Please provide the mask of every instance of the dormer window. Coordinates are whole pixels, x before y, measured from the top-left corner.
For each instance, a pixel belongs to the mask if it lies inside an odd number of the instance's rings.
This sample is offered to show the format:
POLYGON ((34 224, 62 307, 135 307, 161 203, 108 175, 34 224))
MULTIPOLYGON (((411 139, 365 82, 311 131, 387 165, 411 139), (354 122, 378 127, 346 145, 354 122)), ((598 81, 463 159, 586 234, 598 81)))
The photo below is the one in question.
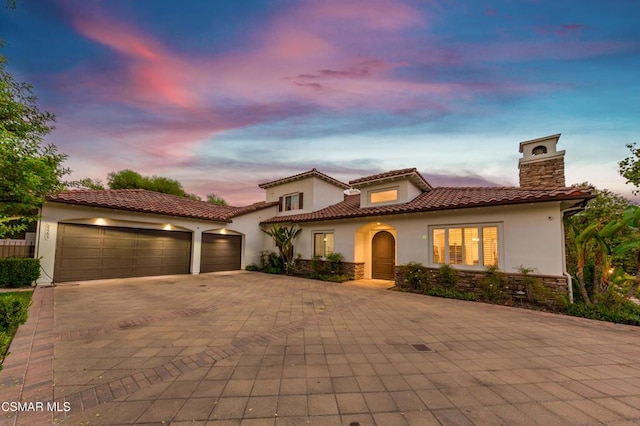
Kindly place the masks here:
POLYGON ((384 203, 393 202, 398 200, 398 188, 387 188, 383 189, 369 192, 369 203, 372 204, 384 203))
POLYGON ((285 197, 280 197, 280 206, 279 211, 286 211, 299 210, 303 208, 303 193, 299 192, 300 193, 294 193, 283 196, 285 197))

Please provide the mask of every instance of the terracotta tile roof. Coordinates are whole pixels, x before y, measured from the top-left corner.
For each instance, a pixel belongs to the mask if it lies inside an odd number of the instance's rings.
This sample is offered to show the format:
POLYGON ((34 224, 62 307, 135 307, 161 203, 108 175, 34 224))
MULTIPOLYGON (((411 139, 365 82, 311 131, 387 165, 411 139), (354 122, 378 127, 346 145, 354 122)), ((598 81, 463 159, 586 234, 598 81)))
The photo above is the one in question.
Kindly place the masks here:
POLYGON ((400 177, 406 177, 414 183, 419 188, 425 191, 432 189, 432 187, 426 180, 417 170, 416 168, 408 168, 404 169, 395 170, 369 176, 349 181, 350 185, 355 188, 387 180, 396 179, 400 177))
POLYGON ((278 201, 270 202, 261 201, 247 206, 242 207, 238 207, 233 210, 230 217, 235 217, 250 213, 270 207, 276 206, 279 204, 278 201))
POLYGON ((308 222, 384 215, 476 207, 499 205, 508 205, 549 201, 574 200, 587 200, 593 197, 592 188, 579 187, 531 189, 513 187, 438 187, 423 193, 408 203, 364 208, 360 208, 360 195, 351 195, 346 197, 344 201, 312 213, 286 216, 279 216, 263 221, 263 224, 287 222, 308 222))
POLYGON ((48 197, 47 201, 105 208, 166 215, 199 219, 222 222, 230 222, 230 216, 239 208, 228 206, 221 206, 201 201, 190 200, 182 197, 139 189, 124 189, 120 190, 77 190, 63 191, 56 195, 48 197))
POLYGON ((282 184, 296 181, 310 177, 316 177, 329 183, 339 187, 343 189, 348 189, 349 185, 335 179, 319 171, 315 167, 312 170, 295 175, 264 183, 258 185, 260 188, 265 189, 282 184))

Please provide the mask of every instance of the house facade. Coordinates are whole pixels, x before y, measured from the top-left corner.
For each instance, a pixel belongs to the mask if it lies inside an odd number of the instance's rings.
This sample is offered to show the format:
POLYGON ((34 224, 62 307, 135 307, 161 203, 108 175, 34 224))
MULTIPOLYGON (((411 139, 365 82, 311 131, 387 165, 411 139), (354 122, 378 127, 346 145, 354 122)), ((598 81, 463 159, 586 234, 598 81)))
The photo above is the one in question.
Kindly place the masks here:
POLYGON ((571 286, 565 263, 563 217, 580 209, 592 196, 591 188, 566 187, 564 179, 564 152, 556 149, 560 134, 520 143, 520 187, 432 187, 415 168, 391 171, 357 179, 344 183, 315 169, 259 185, 265 192, 265 200, 246 207, 215 206, 207 203, 141 190, 67 191, 50 198, 43 207, 35 256, 41 257, 45 273, 38 283, 119 277, 219 271, 242 269, 251 263, 259 263, 262 250, 275 250, 272 240, 261 230, 276 225, 296 225, 302 229, 294 247, 302 262, 334 252, 341 253, 354 277, 394 280, 398 265, 416 261, 434 269, 446 263, 462 271, 483 271, 487 266, 496 265, 505 272, 513 273, 521 266, 535 268, 539 274, 571 286))

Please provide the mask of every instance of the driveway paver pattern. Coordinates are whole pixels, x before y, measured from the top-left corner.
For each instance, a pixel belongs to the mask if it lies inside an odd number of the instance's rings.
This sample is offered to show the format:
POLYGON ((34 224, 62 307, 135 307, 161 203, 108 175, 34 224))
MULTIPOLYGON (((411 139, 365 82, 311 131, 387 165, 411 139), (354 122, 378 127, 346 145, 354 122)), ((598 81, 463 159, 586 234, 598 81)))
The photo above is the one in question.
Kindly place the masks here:
POLYGON ((257 273, 241 272, 86 282, 36 290, 29 320, 18 333, 0 376, 0 400, 54 403, 61 409, 19 412, 2 409, 0 424, 54 424, 347 425, 420 425, 637 424, 640 420, 640 329, 631 327, 512 308, 421 296, 386 290, 388 283, 370 282, 330 283, 257 273))

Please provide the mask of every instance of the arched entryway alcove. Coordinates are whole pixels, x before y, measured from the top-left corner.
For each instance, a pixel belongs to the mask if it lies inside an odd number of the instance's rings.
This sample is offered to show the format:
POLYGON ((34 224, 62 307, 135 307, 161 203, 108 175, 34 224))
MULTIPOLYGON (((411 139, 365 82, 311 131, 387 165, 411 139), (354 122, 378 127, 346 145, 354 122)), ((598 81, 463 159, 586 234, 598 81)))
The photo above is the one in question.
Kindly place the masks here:
POLYGON ((360 262, 364 263, 364 278, 371 279, 376 279, 395 280, 395 274, 396 246, 397 237, 397 233, 394 227, 388 224, 379 222, 370 222, 360 227, 355 234, 354 249, 355 247, 354 256, 355 262, 360 262), (374 238, 376 247, 374 251, 374 238))

